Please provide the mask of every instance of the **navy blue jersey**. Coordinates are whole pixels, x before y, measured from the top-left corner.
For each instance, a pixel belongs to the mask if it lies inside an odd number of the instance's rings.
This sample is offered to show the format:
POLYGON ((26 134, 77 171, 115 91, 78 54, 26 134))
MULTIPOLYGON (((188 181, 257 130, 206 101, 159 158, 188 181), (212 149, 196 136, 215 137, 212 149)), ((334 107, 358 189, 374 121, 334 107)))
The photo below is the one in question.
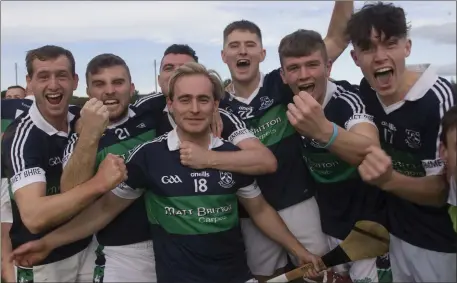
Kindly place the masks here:
MULTIPOLYGON (((98 151, 96 158, 96 167, 98 167, 105 157, 110 153, 124 157, 128 156, 128 152, 140 144, 153 140, 156 136, 156 129, 159 121, 151 110, 155 107, 160 110, 155 113, 160 115, 163 108, 163 97, 159 96, 149 97, 144 103, 143 108, 138 108, 131 104, 128 114, 125 119, 113 125, 110 125, 101 138, 99 142, 98 151)), ((97 239, 100 244, 104 246, 119 246, 132 244, 142 242, 150 239, 150 235, 144 202, 144 198, 139 198, 133 204, 97 233, 97 239), (129 234, 124 232, 129 230, 129 234)), ((77 133, 73 133, 65 151, 63 160, 64 168, 67 163, 74 150, 78 137, 77 133)))
POLYGON ((289 87, 282 82, 279 69, 264 76, 259 87, 249 99, 241 99, 228 94, 220 103, 220 107, 237 115, 245 122, 252 133, 266 146, 272 151, 278 161, 278 170, 274 173, 257 177, 257 182, 265 198, 277 211, 301 202, 313 196, 313 179, 309 176, 309 172, 302 157, 302 144, 301 137, 289 122, 286 115, 288 103, 292 101, 293 93, 289 87))
MULTIPOLYGON (((244 245, 238 221, 237 197, 252 198, 260 195, 260 191, 254 181, 253 177, 240 174, 212 169, 197 170, 181 165, 179 153, 179 139, 175 129, 151 142, 143 144, 135 149, 127 160, 128 180, 112 191, 121 198, 133 199, 145 193, 148 216, 153 226, 153 238, 158 282, 180 282, 184 283, 227 282, 239 283, 247 281, 251 276, 247 265, 244 245)), ((211 137, 211 149, 217 151, 234 151, 239 149, 217 138, 211 137)))
MULTIPOLYGON (((374 121, 380 132, 380 142, 384 150, 391 156, 394 169, 405 176, 418 177, 440 174, 443 168, 443 163, 439 156, 439 150, 441 127, 441 120, 444 114, 455 102, 455 94, 450 83, 443 78, 437 76, 432 69, 428 68, 406 95, 403 101, 387 106, 382 104, 374 91, 364 78, 360 84, 360 94, 364 99, 367 111, 374 115, 374 121)), ((447 205, 440 208, 415 204, 392 194, 388 194, 387 205, 389 231, 397 237, 415 246, 434 251, 451 253, 456 251, 456 237, 448 211, 447 205)))
MULTIPOLYGON (((316 197, 319 207, 323 233, 344 240, 358 220, 373 220, 385 225, 385 201, 384 194, 380 189, 362 182, 356 167, 344 161, 314 140, 303 137, 304 149, 304 157, 310 171, 316 182, 316 197)), ((369 123, 374 125, 373 117, 367 113, 364 103, 357 93, 358 89, 353 87, 348 81, 336 81, 327 83, 327 92, 323 102, 324 112, 327 119, 342 128, 349 131, 354 126, 360 123, 369 123)))
POLYGON ((18 117, 23 113, 28 111, 34 100, 28 99, 5 99, 1 101, 1 132, 3 133, 12 121, 18 117))
MULTIPOLYGON (((68 141, 68 134, 64 132, 59 132, 46 121, 40 113, 35 104, 32 104, 30 110, 24 113, 11 123, 4 134, 2 144, 3 149, 2 156, 2 161, 5 167, 6 176, 9 178, 13 195, 12 201, 13 223, 10 233, 11 241, 14 248, 29 241, 41 238, 44 234, 32 234, 22 222, 18 207, 14 199, 14 193, 24 187, 31 184, 39 182, 46 183, 46 195, 54 195, 60 193, 60 180, 62 172, 62 156, 66 145, 68 141)), ((42 263, 45 264, 62 260, 71 256, 83 250, 90 243, 91 237, 87 238, 59 248, 52 251, 49 255, 42 263)), ((73 128, 79 111, 73 111, 77 114, 68 113, 69 129, 73 128)))

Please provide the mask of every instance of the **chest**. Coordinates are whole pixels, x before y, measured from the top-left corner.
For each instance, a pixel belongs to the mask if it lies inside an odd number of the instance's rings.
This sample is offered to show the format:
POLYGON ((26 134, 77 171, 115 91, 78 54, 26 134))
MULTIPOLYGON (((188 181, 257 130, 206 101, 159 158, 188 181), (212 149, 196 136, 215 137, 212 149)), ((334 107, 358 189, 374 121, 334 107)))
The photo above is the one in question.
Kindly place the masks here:
POLYGON ((43 138, 43 142, 40 144, 43 146, 42 151, 42 168, 45 172, 46 178, 46 195, 52 195, 60 193, 60 181, 63 169, 62 166, 62 160, 64 153, 68 140, 66 137, 64 137, 53 135, 55 136, 48 136, 43 138))

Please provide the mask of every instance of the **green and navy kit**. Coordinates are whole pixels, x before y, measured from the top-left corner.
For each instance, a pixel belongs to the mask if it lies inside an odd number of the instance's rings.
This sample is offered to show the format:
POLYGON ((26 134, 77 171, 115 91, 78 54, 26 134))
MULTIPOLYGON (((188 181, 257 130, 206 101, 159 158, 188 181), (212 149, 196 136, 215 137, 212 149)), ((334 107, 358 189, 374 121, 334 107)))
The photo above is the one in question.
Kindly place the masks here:
MULTIPOLYGON (((331 152, 318 142, 302 136, 304 145, 304 158, 309 169, 316 182, 316 198, 319 206, 322 229, 327 235, 343 240, 349 233, 357 220, 374 220, 384 224, 385 203, 381 190, 362 182, 358 174, 357 167, 347 163, 331 152)), ((327 82, 327 92, 323 102, 324 112, 327 119, 346 130, 360 123, 369 123, 374 125, 373 117, 367 113, 363 101, 358 95, 358 90, 346 81, 327 82)))
MULTIPOLYGON (((125 157, 126 158, 129 152, 138 145, 153 140, 156 136, 156 129, 158 125, 158 117, 164 106, 164 100, 162 95, 152 95, 142 98, 142 102, 141 107, 136 107, 135 104, 131 105, 128 110, 128 115, 122 120, 115 124, 109 126, 99 141, 98 152, 96 158, 96 167, 98 167, 103 160, 109 153, 125 157)), ((143 198, 139 198, 128 208, 120 214, 104 228, 97 233, 97 240, 101 246, 119 246, 132 244, 150 240, 150 232, 148 227, 145 207, 143 198)), ((64 154, 63 163, 64 167, 73 153, 78 136, 75 132, 71 137, 64 154)))
MULTIPOLYGON (((419 177, 440 174, 443 168, 444 163, 439 157, 440 134, 442 130, 440 122, 445 112, 454 105, 456 97, 451 85, 446 79, 437 76, 429 66, 406 95, 404 101, 386 107, 380 101, 376 93, 370 86, 366 80, 362 79, 360 86, 360 95, 364 97, 367 112, 373 114, 376 125, 379 131, 381 145, 387 154, 391 156, 394 169, 401 174, 412 177, 419 177)), ((389 231, 395 236, 415 246, 429 250, 448 253, 457 253, 455 233, 453 229, 447 205, 439 208, 415 204, 392 194, 387 194, 387 208, 389 231)))
MULTIPOLYGON (((68 142, 68 134, 63 132, 59 132, 46 121, 40 113, 35 103, 30 108, 30 110, 25 112, 12 122, 4 134, 2 144, 2 162, 5 167, 6 174, 10 181, 12 193, 30 184, 42 182, 46 183, 46 196, 60 194, 60 180, 62 172, 62 157, 66 146, 68 142)), ((13 217, 13 223, 10 232, 10 236, 13 248, 15 248, 27 242, 41 238, 45 233, 32 234, 23 223, 21 219, 18 206, 13 198, 11 202, 13 217)), ((42 264, 46 264, 59 261, 65 259, 78 253, 87 247, 91 240, 91 237, 63 246, 52 251, 42 264)), ((69 127, 70 131, 73 129, 75 120, 79 114, 79 108, 71 108, 68 114, 69 127)))
MULTIPOLYGON (((254 93, 248 101, 242 102, 232 95, 227 94, 220 103, 220 107, 237 115, 245 122, 252 133, 266 146, 272 151, 276 158, 278 163, 278 168, 276 173, 257 176, 257 182, 266 200, 277 210, 281 210, 301 202, 313 196, 314 192, 309 173, 302 156, 302 143, 301 138, 289 122, 286 115, 288 103, 292 102, 293 93, 289 87, 283 83, 278 69, 266 75, 262 78, 261 85, 256 94, 254 93)), ((243 212, 243 217, 246 216, 243 212)))
MULTIPOLYGON (((253 177, 214 169, 197 170, 181 165, 179 151, 179 140, 175 129, 166 134, 133 150, 126 164, 129 175, 127 180, 112 191, 121 198, 133 199, 145 194, 149 222, 159 225, 152 225, 157 277, 159 283, 179 282, 184 283, 203 283, 208 282, 243 283, 250 279, 250 273, 246 262, 245 249, 238 220, 237 196, 252 198, 260 195, 260 191, 256 185, 253 177)), ((211 149, 217 151, 237 151, 238 147, 211 136, 211 149)))

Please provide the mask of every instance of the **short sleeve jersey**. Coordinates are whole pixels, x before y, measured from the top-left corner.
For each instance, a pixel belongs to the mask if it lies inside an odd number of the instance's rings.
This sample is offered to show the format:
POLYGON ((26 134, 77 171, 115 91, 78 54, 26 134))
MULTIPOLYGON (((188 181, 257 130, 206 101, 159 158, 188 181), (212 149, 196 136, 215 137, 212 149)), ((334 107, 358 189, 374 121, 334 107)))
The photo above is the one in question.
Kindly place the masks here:
MULTIPOLYGON (((374 115, 374 120, 379 131, 381 146, 392 159, 394 169, 405 176, 418 177, 440 174, 443 168, 444 163, 439 157, 439 150, 441 127, 441 120, 445 112, 454 105, 456 97, 449 82, 443 78, 437 76, 430 66, 423 72, 418 80, 405 96, 404 101, 388 106, 382 105, 376 93, 364 78, 360 84, 360 93, 364 98, 367 110, 374 115)), ((435 207, 418 205, 396 196, 388 194, 387 201, 388 220, 391 234, 415 246, 439 252, 456 252, 455 235, 447 207, 435 207)))
MULTIPOLYGON (((159 96, 153 96, 144 100, 141 107, 130 106, 126 118, 115 124, 109 126, 99 141, 98 150, 96 158, 96 167, 98 167, 103 160, 109 153, 121 156, 125 159, 134 148, 143 143, 153 140, 156 136, 156 129, 159 121, 157 115, 160 114, 163 108, 163 97, 159 96), (160 109, 160 111, 153 111, 154 108, 160 109)), ((105 227, 97 233, 97 239, 100 244, 104 246, 117 246, 128 245, 145 241, 150 239, 150 233, 146 213, 144 197, 138 199, 105 227), (129 230, 129 233, 124 232, 129 230)), ((73 132, 64 154, 63 161, 64 167, 73 153, 78 138, 77 134, 73 132)))
MULTIPOLYGON (((179 140, 175 129, 151 142, 146 143, 136 148, 127 160, 128 180, 118 186, 113 192, 120 197, 131 199, 136 198, 145 193, 148 211, 154 219, 153 238, 158 282, 181 282, 185 283, 218 282, 246 282, 250 276, 245 254, 245 249, 238 221, 237 196, 252 198, 260 195, 260 191, 256 185, 253 177, 240 174, 212 169, 197 170, 181 165, 179 154, 179 140)), ((212 136, 210 149, 217 151, 236 151, 237 147, 212 136)))
MULTIPOLYGON (((373 220, 383 223, 385 207, 385 202, 381 192, 378 188, 367 185, 360 178, 356 167, 344 161, 314 140, 302 136, 304 145, 304 158, 309 169, 316 182, 316 192, 323 232, 339 239, 345 239, 357 220, 373 220)), ((348 131, 354 126, 364 122, 374 125, 373 116, 367 114, 364 103, 358 94, 358 90, 346 81, 336 81, 327 83, 327 92, 323 104, 325 115, 329 121, 348 131)))
MULTIPOLYGON (((68 141, 68 134, 64 132, 59 132, 46 121, 40 113, 35 103, 31 106, 29 111, 25 112, 12 122, 4 134, 2 144, 3 148, 2 157, 2 162, 4 163, 6 174, 10 181, 13 195, 12 203, 13 223, 10 233, 11 241, 14 248, 29 241, 35 240, 40 238, 45 234, 32 234, 22 222, 17 204, 14 200, 14 193, 26 186, 35 183, 46 183, 46 196, 60 194, 60 180, 62 172, 62 156, 66 145, 68 141)), ((91 241, 90 237, 53 250, 43 262, 43 264, 55 262, 70 257, 86 248, 91 241)), ((73 108, 67 118, 69 122, 69 133, 74 126, 79 110, 73 108)))
POLYGON ((278 170, 274 173, 257 177, 257 182, 265 198, 277 211, 301 202, 313 196, 313 181, 302 157, 302 142, 300 136, 289 122, 286 115, 288 103, 292 101, 293 93, 289 86, 283 83, 279 68, 263 76, 258 89, 247 99, 243 101, 228 93, 220 103, 220 107, 240 117, 246 124, 251 132, 266 146, 272 151, 278 161, 278 170))

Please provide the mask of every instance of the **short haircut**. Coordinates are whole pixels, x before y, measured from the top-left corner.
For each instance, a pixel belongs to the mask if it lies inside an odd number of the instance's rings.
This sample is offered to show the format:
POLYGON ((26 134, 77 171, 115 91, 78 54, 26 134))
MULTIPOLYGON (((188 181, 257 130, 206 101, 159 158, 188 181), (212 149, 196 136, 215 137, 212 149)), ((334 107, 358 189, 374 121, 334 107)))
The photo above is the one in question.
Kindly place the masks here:
POLYGON ((385 34, 385 40, 388 40, 392 37, 404 38, 408 36, 410 27, 406 20, 405 12, 401 7, 397 7, 390 3, 377 2, 377 3, 368 4, 364 5, 361 9, 352 15, 347 25, 346 32, 349 37, 352 44, 364 50, 369 48, 371 45, 371 35, 372 29, 376 30, 380 35, 385 34))
POLYGON ((259 39, 262 44, 262 34, 260 28, 254 23, 250 21, 246 20, 238 20, 240 21, 235 21, 226 26, 226 27, 223 32, 223 37, 224 45, 227 40, 228 36, 233 32, 237 30, 243 31, 247 31, 256 34, 259 38, 259 39))
POLYGON ((442 141, 445 146, 447 146, 447 136, 449 132, 453 129, 457 128, 457 105, 452 107, 444 114, 444 115, 441 122, 442 130, 440 137, 441 143, 442 141))
POLYGON ((26 91, 25 88, 21 87, 23 86, 18 85, 15 85, 8 87, 7 90, 14 89, 18 88, 23 90, 25 92, 26 91))
POLYGON ((174 97, 174 90, 177 80, 182 77, 186 76, 199 75, 203 75, 210 80, 213 87, 213 96, 216 101, 222 100, 224 92, 222 81, 221 82, 221 78, 217 72, 213 70, 209 69, 209 70, 204 66, 198 63, 193 62, 189 62, 177 68, 172 75, 169 81, 169 92, 168 96, 171 101, 174 97))
POLYGON ((299 29, 283 38, 280 43, 278 49, 281 65, 283 64, 283 59, 289 57, 299 57, 308 56, 317 51, 320 50, 325 63, 328 61, 328 57, 325 44, 323 39, 321 35, 317 32, 312 30, 299 29))
POLYGON ((198 58, 194 49, 192 49, 189 45, 185 44, 173 44, 166 49, 162 58, 161 64, 160 65, 162 66, 163 59, 166 55, 171 54, 178 54, 187 55, 193 58, 195 62, 199 63, 198 62, 198 58))
POLYGON ((35 49, 31 50, 27 52, 25 62, 26 60, 26 66, 27 72, 29 77, 33 77, 34 72, 33 67, 33 62, 36 58, 41 61, 45 61, 53 59, 57 59, 58 57, 63 56, 67 57, 70 63, 70 67, 72 75, 75 75, 76 72, 75 67, 75 60, 73 54, 68 50, 58 46, 52 45, 46 45, 35 49))
POLYGON ((85 72, 86 81, 87 85, 89 80, 89 75, 91 75, 98 74, 101 70, 102 69, 108 68, 116 66, 121 66, 126 69, 130 82, 131 80, 131 76, 129 68, 124 60, 120 57, 116 55, 108 53, 104 53, 96 56, 89 62, 86 68, 86 74, 85 72))

